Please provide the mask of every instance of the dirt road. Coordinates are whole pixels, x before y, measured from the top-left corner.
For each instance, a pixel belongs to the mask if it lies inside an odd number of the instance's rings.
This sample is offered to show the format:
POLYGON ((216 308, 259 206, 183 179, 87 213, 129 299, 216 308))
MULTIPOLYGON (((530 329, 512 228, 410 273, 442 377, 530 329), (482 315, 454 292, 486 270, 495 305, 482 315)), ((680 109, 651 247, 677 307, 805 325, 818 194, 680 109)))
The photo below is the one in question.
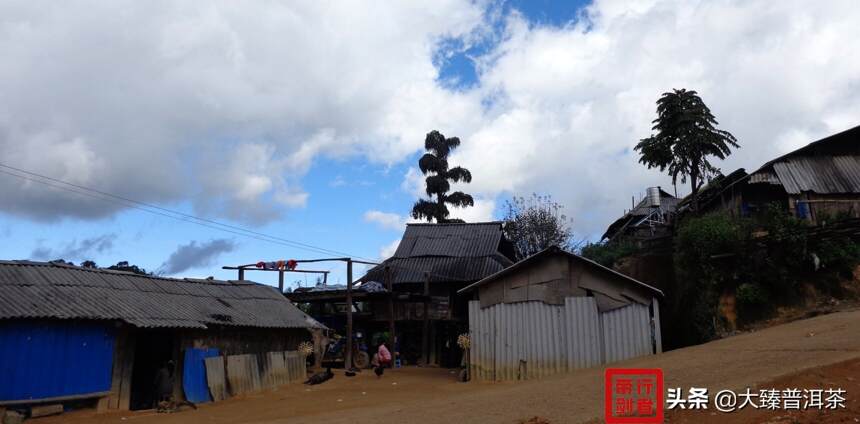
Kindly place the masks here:
MULTIPOLYGON (((166 415, 149 413, 96 415, 80 413, 33 421, 34 424, 77 423, 89 422, 146 424, 155 423, 367 423, 376 422, 399 423, 513 423, 535 416, 543 417, 554 423, 580 423, 602 418, 603 369, 591 369, 537 381, 514 383, 455 383, 453 375, 444 370, 414 369, 393 370, 378 381, 370 372, 351 379, 338 375, 334 380, 308 390, 305 386, 295 385, 244 399, 234 399, 217 404, 203 406, 198 410, 166 415)), ((855 310, 817 317, 672 352, 613 364, 620 367, 658 367, 664 370, 667 387, 709 387, 713 393, 722 389, 740 390, 805 370, 860 357, 860 311, 855 310)))

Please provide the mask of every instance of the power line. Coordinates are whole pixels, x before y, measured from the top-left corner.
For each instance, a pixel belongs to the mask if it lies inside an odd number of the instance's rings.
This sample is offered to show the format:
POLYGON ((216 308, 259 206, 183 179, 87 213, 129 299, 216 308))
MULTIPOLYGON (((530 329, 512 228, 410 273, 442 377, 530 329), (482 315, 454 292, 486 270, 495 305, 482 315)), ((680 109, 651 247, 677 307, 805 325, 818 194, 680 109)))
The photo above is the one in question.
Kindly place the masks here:
MULTIPOLYGON (((212 229, 271 243, 280 245, 328 255, 334 255, 366 260, 372 262, 371 259, 292 240, 263 233, 178 211, 80 185, 1 163, 0 168, 6 168, 7 170, 0 169, 0 173, 70 192, 100 200, 115 203, 130 208, 180 221, 187 222, 212 229)), ((457 280, 459 279, 451 276, 423 271, 429 275, 444 279, 457 280)), ((391 264, 383 264, 387 267, 409 271, 416 271, 413 269, 391 264)))
POLYGON ((0 167, 12 170, 18 173, 7 171, 0 169, 1 173, 96 199, 116 203, 131 208, 181 221, 188 222, 209 228, 272 243, 328 255, 332 254, 341 256, 354 257, 360 259, 369 259, 364 257, 351 255, 347 253, 308 244, 259 232, 245 228, 208 219, 147 203, 54 178, 1 163, 0 167), (26 175, 16 174, 21 173, 26 175))

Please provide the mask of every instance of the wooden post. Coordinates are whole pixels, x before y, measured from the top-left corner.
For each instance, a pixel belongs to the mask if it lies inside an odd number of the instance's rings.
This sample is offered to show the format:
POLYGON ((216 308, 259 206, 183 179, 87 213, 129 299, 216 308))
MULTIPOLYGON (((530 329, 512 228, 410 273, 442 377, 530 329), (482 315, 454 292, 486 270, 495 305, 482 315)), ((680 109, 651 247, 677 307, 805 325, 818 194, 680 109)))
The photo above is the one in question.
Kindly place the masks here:
POLYGON ((661 327, 660 314, 659 301, 656 297, 652 298, 653 312, 652 324, 653 326, 653 332, 655 343, 655 352, 653 353, 659 354, 663 352, 662 345, 662 338, 661 327))
POLYGON ((278 288, 279 286, 279 290, 282 294, 284 291, 284 272, 285 271, 281 270, 279 272, 279 283, 278 288))
POLYGON ((125 343, 125 352, 123 359, 118 409, 122 411, 130 410, 131 381, 136 348, 136 335, 128 332, 125 343))
POLYGON ((397 358, 396 345, 396 339, 394 315, 394 293, 390 267, 386 265, 385 272, 386 288, 389 294, 388 299, 388 313, 389 335, 389 339, 388 341, 390 350, 392 353, 392 359, 397 358))
POLYGON ((352 260, 347 258, 347 290, 346 295, 347 331, 346 338, 347 336, 345 355, 344 369, 348 370, 352 368, 353 340, 353 325, 352 302, 352 260))
POLYGON ((424 291, 425 301, 424 299, 423 316, 422 341, 422 349, 423 365, 429 365, 429 332, 430 328, 429 323, 429 299, 426 298, 429 296, 429 284, 430 278, 429 273, 425 273, 424 291))
POLYGON ((243 268, 239 268, 238 271, 238 280, 243 281, 244 279, 244 270, 243 268))

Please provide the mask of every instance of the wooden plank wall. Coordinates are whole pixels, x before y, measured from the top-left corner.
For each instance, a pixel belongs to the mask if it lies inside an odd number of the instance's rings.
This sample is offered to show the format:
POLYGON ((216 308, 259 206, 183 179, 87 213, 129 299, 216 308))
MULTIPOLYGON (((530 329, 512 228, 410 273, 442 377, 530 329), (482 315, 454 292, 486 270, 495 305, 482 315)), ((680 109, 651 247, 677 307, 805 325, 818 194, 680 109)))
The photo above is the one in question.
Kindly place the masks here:
MULTIPOLYGON (((263 355, 250 354, 238 355, 231 355, 226 357, 226 380, 229 393, 233 396, 250 393, 258 392, 265 388, 273 388, 294 382, 303 382, 306 378, 306 365, 304 356, 295 351, 269 352, 263 355)), ((207 360, 207 378, 208 374, 208 358, 207 360)))
POLYGON ((223 400, 227 398, 227 387, 225 374, 224 357, 218 356, 216 357, 204 358, 205 363, 207 383, 211 396, 215 402, 223 400))
POLYGON ((263 380, 266 388, 271 388, 290 383, 290 374, 285 359, 284 352, 270 352, 265 355, 264 372, 263 380))
POLYGON ((304 382, 307 378, 307 370, 305 357, 297 351, 288 351, 284 353, 286 365, 289 371, 289 378, 288 382, 304 382))
POLYGON ((262 387, 258 363, 257 355, 251 354, 245 354, 243 355, 235 355, 227 356, 227 378, 230 394, 233 396, 260 391, 262 387))

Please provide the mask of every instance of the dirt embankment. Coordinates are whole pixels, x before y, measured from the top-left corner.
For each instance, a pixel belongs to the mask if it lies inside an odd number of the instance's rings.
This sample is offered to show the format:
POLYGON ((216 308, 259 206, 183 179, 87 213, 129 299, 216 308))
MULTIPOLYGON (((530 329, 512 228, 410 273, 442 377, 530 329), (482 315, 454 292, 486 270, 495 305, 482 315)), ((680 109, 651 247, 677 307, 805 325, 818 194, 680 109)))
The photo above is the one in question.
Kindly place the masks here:
POLYGON ((799 410, 774 410, 747 408, 730 413, 691 411, 668 411, 665 422, 676 424, 688 423, 717 424, 773 424, 777 423, 796 424, 860 423, 860 358, 844 362, 812 369, 782 377, 760 385, 751 392, 755 393, 760 390, 811 389, 845 389, 845 408, 830 409, 810 408, 799 410))

